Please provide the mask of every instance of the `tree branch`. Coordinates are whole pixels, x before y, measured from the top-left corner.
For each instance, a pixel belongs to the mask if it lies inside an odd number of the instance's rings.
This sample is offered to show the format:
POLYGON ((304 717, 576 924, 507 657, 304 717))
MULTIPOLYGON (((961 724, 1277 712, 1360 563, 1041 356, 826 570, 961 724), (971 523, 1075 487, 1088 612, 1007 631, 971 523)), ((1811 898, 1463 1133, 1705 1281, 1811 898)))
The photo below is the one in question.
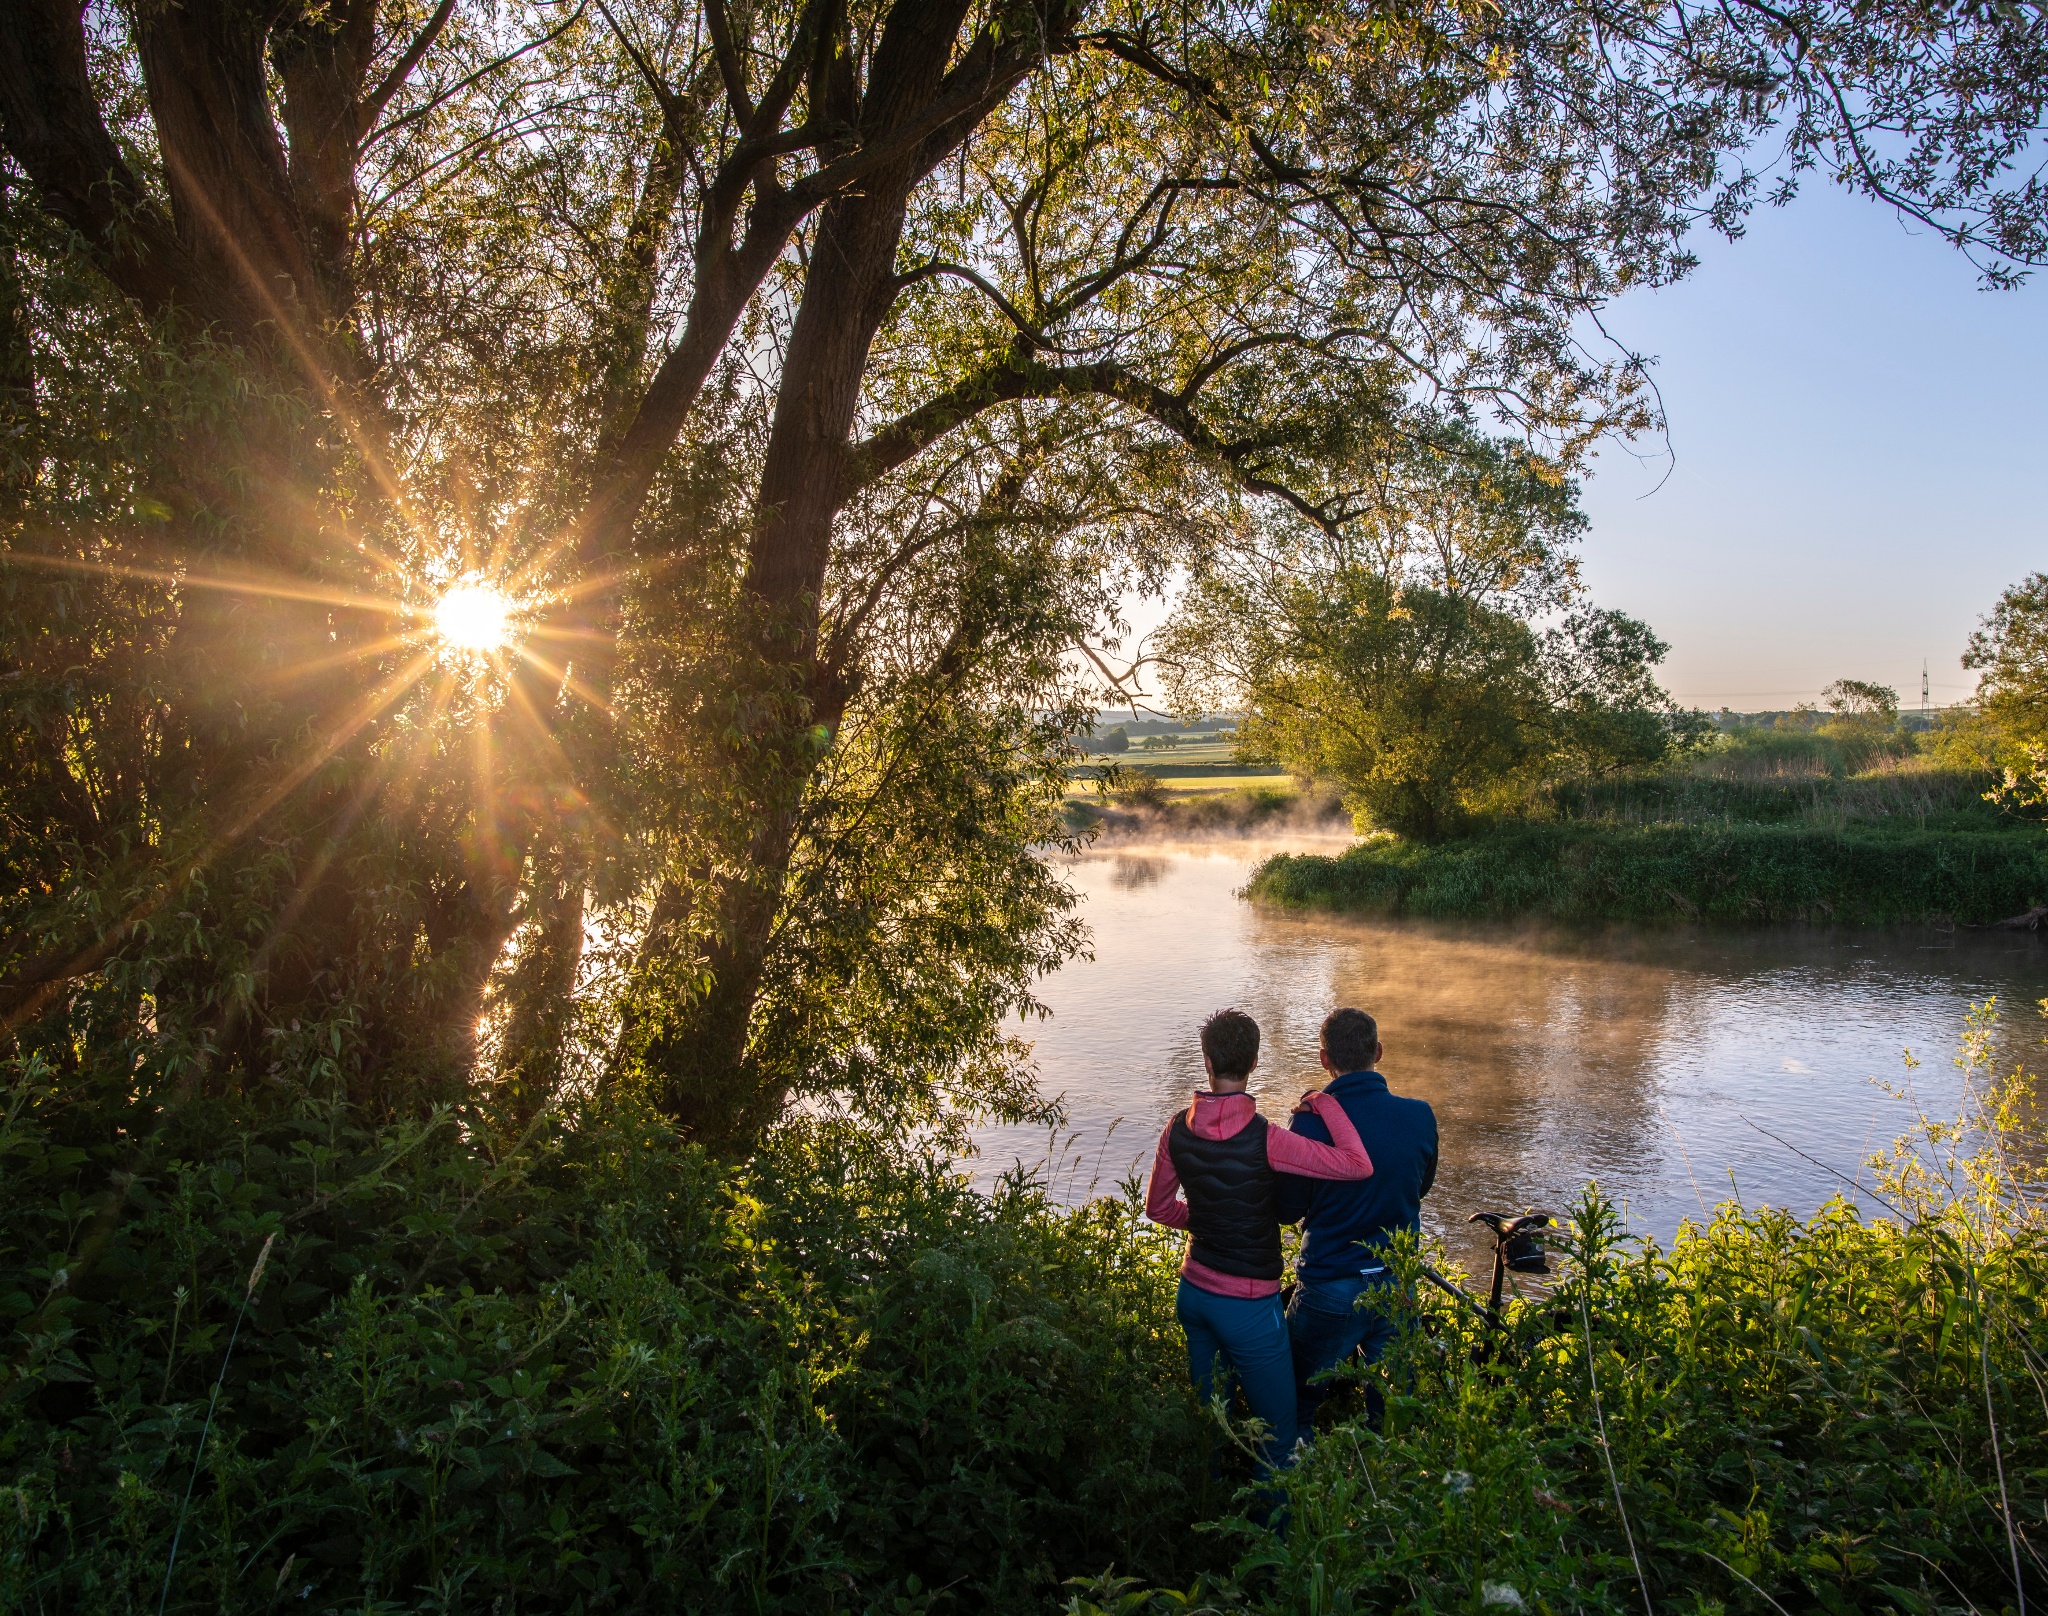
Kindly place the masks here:
POLYGON ((442 0, 439 6, 394 66, 362 102, 356 137, 360 141, 391 99, 404 84, 442 33, 453 14, 457 0, 442 0))
POLYGON ((246 334, 247 311, 226 287, 206 285, 168 218, 131 170, 102 119, 89 76, 81 8, 64 0, 10 0, 0 8, 0 138, 27 174, 46 207, 85 240, 101 269, 125 293, 157 317, 176 309, 246 334))
POLYGON ((743 129, 751 125, 755 112, 746 89, 744 64, 735 42, 724 0, 704 0, 704 15, 714 54, 726 92, 729 106, 738 125, 743 129))
POLYGON ((1109 361, 1051 367, 1017 355, 960 382, 867 438, 848 455, 848 472, 841 491, 842 503, 944 435, 997 403, 1036 399, 1099 397, 1117 402, 1164 426, 1190 448, 1230 474, 1245 489, 1277 498, 1321 529, 1334 532, 1336 523, 1324 508, 1297 491, 1260 473, 1251 463, 1257 445, 1221 440, 1195 411, 1191 397, 1173 394, 1109 361))

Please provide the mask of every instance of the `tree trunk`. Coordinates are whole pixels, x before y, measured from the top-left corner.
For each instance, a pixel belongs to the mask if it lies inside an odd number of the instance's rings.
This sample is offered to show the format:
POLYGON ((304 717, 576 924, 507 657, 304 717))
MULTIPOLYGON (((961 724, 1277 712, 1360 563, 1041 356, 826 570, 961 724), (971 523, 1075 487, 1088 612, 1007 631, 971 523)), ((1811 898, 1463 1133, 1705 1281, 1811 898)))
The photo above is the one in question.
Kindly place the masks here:
POLYGON ((13 181, 0 173, 0 537, 11 542, 34 485, 39 457, 35 443, 37 416, 35 361, 27 293, 21 278, 13 233, 8 227, 17 203, 12 195, 13 181))
POLYGON ((315 338, 329 315, 287 179, 287 162, 271 109, 265 57, 268 14, 233 0, 187 0, 182 6, 146 6, 138 16, 137 41, 179 243, 207 281, 236 290, 257 321, 273 322, 288 340, 315 338))
MULTIPOLYGON (((822 214, 784 364, 759 489, 743 597, 752 620, 744 625, 738 709, 750 715, 748 731, 730 751, 730 764, 755 815, 727 870, 713 876, 709 900, 718 920, 709 951, 710 987, 688 1011, 671 1008, 637 1051, 679 1125, 714 1146, 749 1139, 781 1111, 788 1079, 750 1059, 749 1036, 807 785, 843 714, 846 693, 832 685, 818 661, 820 602, 853 426, 873 339, 897 294, 895 262, 909 196, 939 150, 928 146, 867 177, 858 191, 835 197, 822 214)), ((874 142, 918 115, 939 91, 964 10, 949 0, 945 4, 899 4, 876 54, 862 119, 863 139, 874 142)))

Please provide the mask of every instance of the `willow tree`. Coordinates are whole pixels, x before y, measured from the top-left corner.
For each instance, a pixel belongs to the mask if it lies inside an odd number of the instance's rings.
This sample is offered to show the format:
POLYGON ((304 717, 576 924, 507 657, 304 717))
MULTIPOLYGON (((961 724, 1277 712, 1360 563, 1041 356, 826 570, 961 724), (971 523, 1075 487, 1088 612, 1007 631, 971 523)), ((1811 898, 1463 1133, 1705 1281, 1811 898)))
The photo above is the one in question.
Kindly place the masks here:
POLYGON ((1360 474, 1462 410, 1493 414, 1567 461, 1601 433, 1648 422, 1640 365, 1577 341, 1616 292, 1684 274, 1693 223, 1734 229, 1758 195, 1754 142, 1933 224, 2003 282, 2042 257, 2045 197, 2019 164, 2040 121, 2048 38, 2027 8, 1578 0, 1252 7, 1143 0, 764 0, 754 3, 187 0, 179 6, 16 0, 0 16, 0 137, 7 151, 6 380, 8 948, 0 976, 9 1033, 62 1062, 101 1044, 198 1092, 329 1065, 370 1106, 410 1105, 495 1071, 521 1111, 570 1071, 647 1082, 682 1126, 741 1143, 803 1094, 927 1118, 949 1090, 1023 1107, 995 1029, 1074 936, 1031 844, 1051 832, 1070 679, 1059 653, 1100 619, 1122 571, 1191 558, 1250 501, 1320 529, 1342 521, 1360 474), (468 575, 509 599, 517 648, 467 656, 431 620, 449 582, 468 575))

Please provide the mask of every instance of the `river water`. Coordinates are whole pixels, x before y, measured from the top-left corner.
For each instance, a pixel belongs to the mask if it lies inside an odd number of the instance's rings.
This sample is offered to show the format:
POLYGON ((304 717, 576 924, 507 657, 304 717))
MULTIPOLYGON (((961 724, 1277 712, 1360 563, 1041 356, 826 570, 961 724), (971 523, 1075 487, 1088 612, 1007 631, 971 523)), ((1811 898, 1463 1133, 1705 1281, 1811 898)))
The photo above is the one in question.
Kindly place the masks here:
POLYGON ((2043 1028, 2035 1004, 2048 994, 2048 948, 2028 934, 1809 930, 1584 932, 1282 913, 1236 896, 1259 861, 1274 850, 1335 850, 1344 839, 1295 838, 1283 844, 1238 841, 1114 848, 1082 857, 1070 869, 1094 937, 1094 959, 1073 961, 1040 988, 1051 1015, 1016 1029, 1034 1042, 1042 1088, 1065 1099, 1065 1129, 986 1128, 976 1138, 982 1181, 1019 1162, 1044 1174, 1058 1199, 1077 1203, 1148 1167, 1161 1127, 1202 1077, 1195 1027, 1209 1011, 1235 1004, 1259 1019, 1265 1047, 1253 1086, 1267 1115, 1282 1120, 1303 1088, 1320 1080, 1315 1034, 1328 1008, 1355 1004, 1379 1018, 1390 1085, 1435 1106, 1443 1154, 1426 1221, 1468 1263, 1480 1254, 1463 1221, 1473 1209, 1565 1211, 1589 1178, 1624 1207, 1632 1229, 1661 1238, 1729 1198, 1810 1212, 1838 1190, 1871 1203, 1865 1159, 1911 1124, 1916 1110, 1951 1118, 1961 1088, 1955 1049, 1970 1004, 1998 997, 2002 1056, 2035 1061, 2043 1028))

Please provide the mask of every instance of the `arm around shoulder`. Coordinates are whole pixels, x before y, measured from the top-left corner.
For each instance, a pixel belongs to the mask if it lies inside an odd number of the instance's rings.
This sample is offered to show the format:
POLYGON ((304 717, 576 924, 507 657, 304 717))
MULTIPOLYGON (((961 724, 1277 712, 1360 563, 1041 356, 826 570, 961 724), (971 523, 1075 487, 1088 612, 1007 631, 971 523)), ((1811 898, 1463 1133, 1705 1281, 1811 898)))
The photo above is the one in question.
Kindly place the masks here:
POLYGON ((1353 1180, 1371 1176, 1374 1167, 1352 1122, 1337 1099, 1323 1092, 1313 1092, 1304 1099, 1330 1133, 1332 1143, 1324 1145, 1287 1130, 1271 1129, 1267 1135, 1268 1163, 1277 1171, 1315 1178, 1353 1180))

